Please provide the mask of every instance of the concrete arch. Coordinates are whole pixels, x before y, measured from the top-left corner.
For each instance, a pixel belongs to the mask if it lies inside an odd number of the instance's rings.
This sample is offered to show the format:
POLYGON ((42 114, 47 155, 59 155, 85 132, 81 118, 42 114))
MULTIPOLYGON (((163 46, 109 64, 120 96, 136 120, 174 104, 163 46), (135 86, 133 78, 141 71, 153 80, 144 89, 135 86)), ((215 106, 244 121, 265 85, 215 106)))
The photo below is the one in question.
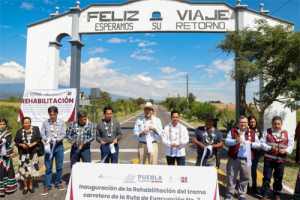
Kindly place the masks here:
POLYGON ((60 43, 60 42, 63 38, 68 36, 71 37, 68 33, 61 33, 58 35, 57 36, 55 40, 56 42, 60 43))

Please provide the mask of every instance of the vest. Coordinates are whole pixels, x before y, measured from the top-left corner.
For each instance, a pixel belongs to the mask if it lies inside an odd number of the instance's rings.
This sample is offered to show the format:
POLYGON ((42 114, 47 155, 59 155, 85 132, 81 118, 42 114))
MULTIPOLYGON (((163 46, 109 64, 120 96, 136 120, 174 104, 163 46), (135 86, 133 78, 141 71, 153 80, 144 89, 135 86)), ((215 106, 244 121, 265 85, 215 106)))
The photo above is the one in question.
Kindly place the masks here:
MULTIPOLYGON (((230 146, 228 152, 228 156, 234 159, 234 161, 237 157, 237 155, 239 151, 240 147, 240 143, 236 144, 238 145, 230 146)), ((255 131, 248 128, 245 134, 245 139, 248 140, 248 136, 250 135, 251 137, 251 141, 252 143, 255 142, 255 131)), ((237 139, 239 136, 238 132, 238 128, 236 127, 231 129, 232 139, 237 139)), ((251 157, 253 160, 254 156, 253 149, 251 147, 251 157)))
POLYGON ((272 135, 272 129, 270 128, 271 129, 267 129, 266 142, 267 145, 272 146, 276 146, 278 149, 279 150, 275 152, 269 151, 265 152, 264 157, 266 160, 281 163, 285 162, 286 158, 286 154, 280 154, 279 151, 281 149, 286 149, 288 146, 288 134, 286 130, 283 130, 284 134, 284 138, 283 141, 279 142, 276 142, 276 140, 272 135))

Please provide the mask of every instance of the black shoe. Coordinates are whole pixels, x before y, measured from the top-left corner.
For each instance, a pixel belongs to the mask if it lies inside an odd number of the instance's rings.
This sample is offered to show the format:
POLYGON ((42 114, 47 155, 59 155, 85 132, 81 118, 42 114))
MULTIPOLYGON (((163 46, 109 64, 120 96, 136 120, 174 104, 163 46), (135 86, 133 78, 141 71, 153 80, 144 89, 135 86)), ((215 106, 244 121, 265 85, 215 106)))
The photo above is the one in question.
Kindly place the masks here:
POLYGON ((257 185, 255 184, 253 184, 251 189, 254 194, 258 194, 257 185))
POLYGON ((29 189, 24 189, 22 194, 25 195, 27 194, 28 190, 29 189))
POLYGON ((248 182, 247 189, 247 195, 249 193, 250 189, 249 183, 248 182))
POLYGON ((34 188, 30 188, 29 190, 32 194, 33 193, 35 192, 34 188))

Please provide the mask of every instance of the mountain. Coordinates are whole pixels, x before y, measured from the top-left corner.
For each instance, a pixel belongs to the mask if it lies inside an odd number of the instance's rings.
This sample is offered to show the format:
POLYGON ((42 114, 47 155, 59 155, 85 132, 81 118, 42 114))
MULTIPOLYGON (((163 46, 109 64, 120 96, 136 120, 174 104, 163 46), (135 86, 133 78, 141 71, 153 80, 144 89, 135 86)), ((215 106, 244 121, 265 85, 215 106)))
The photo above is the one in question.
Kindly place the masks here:
MULTIPOLYGON (((8 99, 9 97, 13 97, 22 98, 23 96, 25 85, 26 84, 20 83, 0 83, 0 99, 8 99)), ((111 98, 112 96, 112 101, 117 100, 115 99, 122 98, 127 99, 130 97, 122 96, 110 93, 111 98)), ((85 92, 85 96, 88 97, 90 94, 90 88, 81 88, 81 92, 85 92)), ((59 85, 59 89, 68 88, 67 86, 59 85)), ((161 101, 159 100, 155 100, 155 103, 159 103, 161 101)))
POLYGON ((13 97, 22 98, 23 96, 25 85, 21 83, 1 83, 0 86, 0 99, 8 99, 9 97, 13 97))

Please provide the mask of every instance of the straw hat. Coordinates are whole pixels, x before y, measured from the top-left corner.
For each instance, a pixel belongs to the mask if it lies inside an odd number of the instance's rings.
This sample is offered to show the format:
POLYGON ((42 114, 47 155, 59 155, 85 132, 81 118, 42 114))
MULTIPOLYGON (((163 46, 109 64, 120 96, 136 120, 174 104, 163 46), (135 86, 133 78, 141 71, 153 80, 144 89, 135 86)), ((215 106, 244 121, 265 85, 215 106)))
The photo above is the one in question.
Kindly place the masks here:
POLYGON ((158 109, 158 106, 156 105, 152 105, 152 103, 150 102, 145 103, 147 104, 141 104, 140 107, 143 111, 144 109, 144 108, 148 107, 153 109, 155 113, 158 109))

